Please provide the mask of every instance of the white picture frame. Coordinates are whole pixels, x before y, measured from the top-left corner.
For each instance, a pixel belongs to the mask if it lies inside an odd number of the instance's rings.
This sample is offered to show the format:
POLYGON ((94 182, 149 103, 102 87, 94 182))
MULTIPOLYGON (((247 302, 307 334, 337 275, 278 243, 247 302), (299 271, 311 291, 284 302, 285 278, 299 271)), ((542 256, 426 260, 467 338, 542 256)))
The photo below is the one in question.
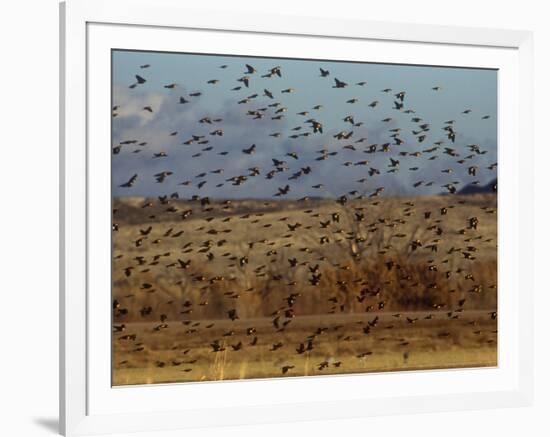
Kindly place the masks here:
POLYGON ((533 284, 532 280, 533 210, 532 175, 532 36, 531 32, 362 21, 327 20, 310 17, 235 14, 188 9, 179 0, 69 0, 61 5, 61 168, 60 377, 60 424, 63 435, 82 435, 119 432, 152 431, 193 427, 347 418, 375 415, 523 406, 531 403, 533 386, 532 339, 533 284), (499 208, 502 212, 499 217, 499 367, 494 369, 471 369, 188 384, 112 388, 107 374, 110 364, 110 343, 104 340, 110 333, 109 302, 102 291, 110 279, 105 272, 105 243, 109 237, 110 182, 106 158, 92 144, 102 144, 109 135, 110 112, 101 113, 110 91, 108 56, 112 48, 184 50, 180 41, 193 41, 195 52, 227 44, 227 49, 243 54, 298 55, 306 50, 314 52, 320 40, 328 47, 322 48, 350 59, 379 60, 386 62, 499 68, 499 208), (369 47, 369 55, 354 55, 356 47, 369 47), (521 277, 521 299, 517 296, 521 277))

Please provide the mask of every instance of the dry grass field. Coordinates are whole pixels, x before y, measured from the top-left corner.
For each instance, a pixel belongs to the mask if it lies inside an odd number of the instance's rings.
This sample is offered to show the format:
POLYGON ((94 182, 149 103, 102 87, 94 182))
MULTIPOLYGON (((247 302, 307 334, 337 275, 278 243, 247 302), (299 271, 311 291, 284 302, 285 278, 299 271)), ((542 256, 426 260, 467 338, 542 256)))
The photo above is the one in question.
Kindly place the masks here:
POLYGON ((338 203, 332 200, 280 201, 243 200, 200 202, 135 198, 115 198, 113 220, 113 385, 313 375, 459 367, 493 366, 497 364, 497 221, 495 193, 407 198, 372 198, 338 203))

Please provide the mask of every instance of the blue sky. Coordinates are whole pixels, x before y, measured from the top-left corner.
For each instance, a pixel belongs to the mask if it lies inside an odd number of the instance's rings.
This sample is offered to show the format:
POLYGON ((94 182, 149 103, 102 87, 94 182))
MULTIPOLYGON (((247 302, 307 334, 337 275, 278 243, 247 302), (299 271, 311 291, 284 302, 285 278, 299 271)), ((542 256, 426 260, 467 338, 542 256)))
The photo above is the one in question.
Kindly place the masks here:
POLYGON ((119 196, 154 196, 175 192, 186 198, 195 194, 220 198, 243 197, 269 197, 289 183, 290 190, 286 197, 318 196, 333 197, 352 191, 368 194, 378 187, 385 187, 385 195, 407 194, 426 195, 445 191, 442 185, 455 182, 458 189, 473 180, 485 185, 496 177, 496 169, 485 168, 497 161, 497 71, 491 70, 379 64, 150 52, 114 51, 112 59, 113 105, 118 105, 112 126, 112 148, 125 141, 147 142, 144 146, 123 144, 112 160, 113 194, 119 196), (273 168, 272 158, 286 162, 285 171, 277 172, 271 180, 265 177, 273 168), (452 125, 457 135, 454 145, 447 137, 443 128, 448 120, 456 120, 452 125), (364 153, 370 145, 392 143, 387 152, 364 153), (402 110, 393 109, 396 93, 406 91, 402 110), (205 144, 182 145, 193 135, 204 136, 205 144), (280 66, 282 77, 261 78, 274 66, 280 66), (477 144, 482 152, 461 163, 456 162, 472 154, 468 144, 477 144), (313 133, 309 118, 323 123, 323 133, 313 133), (354 131, 351 139, 338 140, 332 136, 342 131, 354 131), (154 175, 163 171, 174 172, 162 183, 157 183, 154 175), (227 179, 236 176, 247 176, 247 181, 236 187, 227 179), (399 137, 404 144, 393 146, 392 129, 400 128, 399 137), (322 148, 335 154, 322 161, 316 161, 322 148), (255 119, 246 112, 266 108, 261 119, 255 119), (119 187, 134 174, 139 175, 132 187, 119 187), (273 120, 276 109, 286 107, 283 120, 273 120), (309 166, 312 171, 289 181, 290 176, 309 166), (130 88, 137 74, 146 79, 146 83, 130 88), (214 124, 198 123, 204 117, 224 120, 214 124), (236 80, 246 75, 250 77, 249 89, 236 80), (333 88, 335 77, 349 85, 344 88, 333 88), (422 152, 439 141, 443 141, 435 152, 422 152), (245 75, 245 64, 253 65, 257 72, 245 75), (256 144, 255 154, 249 155, 241 151, 256 144), (443 153, 445 147, 454 148, 457 157, 443 153), (399 160, 399 168, 390 167, 390 158, 399 160), (475 175, 469 175, 467 169, 472 166, 479 167, 475 175), (348 114, 354 118, 355 126, 343 120, 348 114), (260 175, 250 176, 251 167, 258 167, 260 175), (327 77, 321 77, 319 67, 331 72, 327 77), (223 129, 223 136, 209 135, 217 129, 223 129), (370 167, 379 170, 380 174, 369 176, 370 167), (273 100, 264 95, 264 88, 273 93, 273 100), (237 103, 255 94, 259 94, 246 103, 237 103), (429 130, 419 132, 422 124, 429 124, 429 130), (178 104, 181 95, 190 103, 178 104), (368 106, 373 101, 379 102, 375 109, 368 106), (292 134, 311 134, 293 139, 292 134), (163 86, 176 83, 176 88, 168 89, 163 86), (153 158, 161 151, 168 156, 153 158), (289 88, 295 89, 292 93, 280 93, 289 88), (220 80, 215 84, 207 84, 210 79, 220 80), (316 105, 324 105, 320 110, 311 109, 316 105), (190 97, 195 92, 201 92, 200 97, 190 97), (353 165, 366 160, 368 165, 353 165), (178 185, 185 181, 191 181, 190 185, 178 185), (148 105, 154 112, 143 110, 148 105), (224 173, 211 173, 222 168, 224 173), (307 116, 297 114, 308 110, 307 116), (279 107, 267 106, 279 102, 279 107), (299 159, 287 155, 296 153, 299 159), (423 120, 412 121, 415 116, 423 120))

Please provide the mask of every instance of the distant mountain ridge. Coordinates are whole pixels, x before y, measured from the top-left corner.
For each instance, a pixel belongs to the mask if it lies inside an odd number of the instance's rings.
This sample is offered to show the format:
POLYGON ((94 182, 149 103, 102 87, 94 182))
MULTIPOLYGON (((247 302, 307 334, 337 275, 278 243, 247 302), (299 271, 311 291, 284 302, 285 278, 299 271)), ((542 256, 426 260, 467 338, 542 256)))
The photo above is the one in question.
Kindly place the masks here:
POLYGON ((497 191, 497 179, 495 179, 489 183, 485 185, 474 185, 470 184, 461 189, 457 194, 464 194, 468 195, 469 194, 488 193, 492 193, 497 191))

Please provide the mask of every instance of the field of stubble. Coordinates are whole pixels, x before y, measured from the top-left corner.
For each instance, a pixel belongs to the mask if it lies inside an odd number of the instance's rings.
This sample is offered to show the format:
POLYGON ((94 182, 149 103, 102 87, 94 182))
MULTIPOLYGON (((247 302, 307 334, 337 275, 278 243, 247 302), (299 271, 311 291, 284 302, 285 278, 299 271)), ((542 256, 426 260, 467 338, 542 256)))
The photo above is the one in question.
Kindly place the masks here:
POLYGON ((285 202, 237 201, 204 205, 177 201, 164 205, 137 198, 115 200, 113 251, 113 385, 277 377, 497 365, 497 298, 496 195, 484 195, 356 200, 342 206, 332 201, 285 202))

